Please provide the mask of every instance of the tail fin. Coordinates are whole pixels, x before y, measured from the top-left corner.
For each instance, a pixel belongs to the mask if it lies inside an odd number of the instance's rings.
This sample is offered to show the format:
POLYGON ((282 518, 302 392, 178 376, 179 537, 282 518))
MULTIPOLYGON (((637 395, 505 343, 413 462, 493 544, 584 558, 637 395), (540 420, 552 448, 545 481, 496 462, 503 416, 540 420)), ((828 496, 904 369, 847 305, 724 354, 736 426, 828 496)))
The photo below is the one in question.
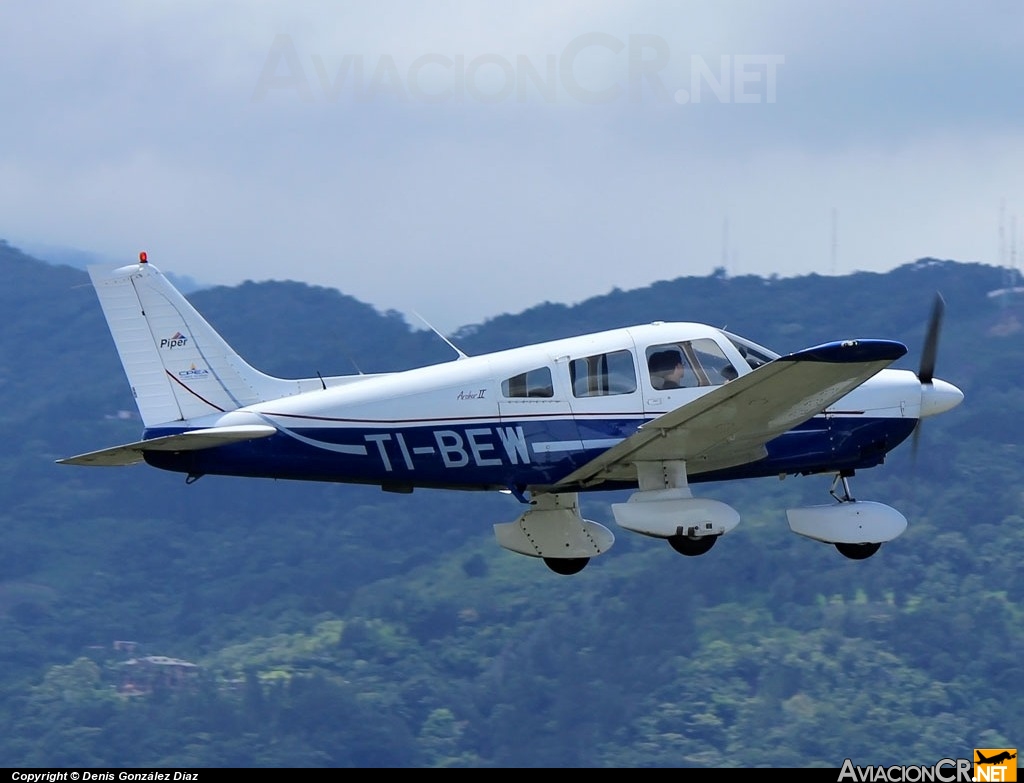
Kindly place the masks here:
POLYGON ((90 266, 89 272, 145 426, 149 427, 229 411, 259 402, 305 391, 309 382, 273 378, 248 365, 158 270, 147 263, 143 253, 138 264, 114 269, 90 266))

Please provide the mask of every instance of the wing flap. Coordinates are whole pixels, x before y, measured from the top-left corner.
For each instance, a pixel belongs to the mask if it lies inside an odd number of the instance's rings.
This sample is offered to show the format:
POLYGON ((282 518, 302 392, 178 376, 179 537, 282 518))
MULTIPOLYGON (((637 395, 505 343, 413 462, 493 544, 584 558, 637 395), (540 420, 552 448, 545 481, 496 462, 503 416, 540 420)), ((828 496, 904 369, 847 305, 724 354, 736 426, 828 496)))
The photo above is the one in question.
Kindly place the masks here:
POLYGON ((58 464, 64 464, 94 466, 121 466, 135 464, 144 460, 144 452, 149 451, 189 451, 205 449, 269 436, 278 431, 271 425, 236 425, 195 430, 112 447, 58 460, 58 464))
POLYGON ((905 345, 889 340, 862 340, 831 343, 781 357, 641 426, 640 430, 560 481, 557 486, 597 484, 609 479, 634 478, 636 461, 685 460, 690 475, 742 464, 765 456, 765 443, 816 415, 905 354, 905 345))

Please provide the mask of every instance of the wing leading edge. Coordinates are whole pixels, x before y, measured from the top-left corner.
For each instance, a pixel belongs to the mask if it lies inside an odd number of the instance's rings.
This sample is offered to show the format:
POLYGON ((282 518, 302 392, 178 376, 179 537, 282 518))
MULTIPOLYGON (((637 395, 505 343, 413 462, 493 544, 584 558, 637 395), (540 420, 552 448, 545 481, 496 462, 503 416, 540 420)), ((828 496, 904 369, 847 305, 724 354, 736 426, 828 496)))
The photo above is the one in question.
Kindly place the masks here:
POLYGON ((238 425, 202 429, 150 439, 108 448, 58 460, 58 464, 66 464, 92 466, 122 466, 135 464, 144 460, 144 451, 191 451, 211 448, 232 443, 271 436, 277 431, 272 425, 238 425))
POLYGON ((689 475, 735 466, 764 457, 766 443, 821 412, 906 353, 906 346, 896 341, 872 339, 827 343, 776 359, 642 426, 639 431, 559 481, 556 487, 589 486, 608 480, 636 478, 635 462, 684 459, 689 475))

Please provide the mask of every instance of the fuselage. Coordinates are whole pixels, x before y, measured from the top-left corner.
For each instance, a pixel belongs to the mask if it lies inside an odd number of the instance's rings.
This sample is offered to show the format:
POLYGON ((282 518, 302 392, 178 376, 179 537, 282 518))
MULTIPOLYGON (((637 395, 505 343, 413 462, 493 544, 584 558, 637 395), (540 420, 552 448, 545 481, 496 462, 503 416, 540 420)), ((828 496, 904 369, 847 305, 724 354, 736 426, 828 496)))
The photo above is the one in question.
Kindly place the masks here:
MULTIPOLYGON (((195 475, 214 474, 377 484, 396 491, 424 487, 530 490, 551 486, 646 424, 777 357, 766 349, 710 326, 690 323, 654 323, 518 348, 396 373, 372 376, 192 420, 146 429, 147 439, 203 427, 269 423, 279 431, 271 437, 193 452, 146 452, 146 461, 158 467, 195 475), (679 388, 666 388, 662 377, 651 369, 669 351, 685 366, 679 388)), ((922 386, 913 372, 885 369, 826 410, 769 442, 763 459, 722 470, 690 472, 691 482, 866 468, 879 464, 887 453, 911 434, 921 414, 922 386)), ((636 485, 628 481, 565 489, 606 489, 636 485)))

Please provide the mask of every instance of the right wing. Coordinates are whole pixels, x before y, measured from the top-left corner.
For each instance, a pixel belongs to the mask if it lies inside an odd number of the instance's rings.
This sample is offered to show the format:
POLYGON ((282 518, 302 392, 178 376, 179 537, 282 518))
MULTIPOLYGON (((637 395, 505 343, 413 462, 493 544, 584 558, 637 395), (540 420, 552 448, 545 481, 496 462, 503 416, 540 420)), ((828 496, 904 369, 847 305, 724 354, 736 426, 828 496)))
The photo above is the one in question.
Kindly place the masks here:
POLYGON ((636 480, 636 462, 684 460, 690 475, 721 469, 762 459, 766 454, 765 443, 818 414, 906 353, 904 344, 886 340, 861 340, 831 343, 797 352, 777 359, 641 426, 638 431, 556 483, 556 488, 587 487, 611 480, 636 480))
POLYGON ((211 448, 232 443, 271 436, 278 431, 271 425, 236 425, 202 429, 135 442, 58 460, 58 464, 98 466, 121 466, 135 464, 144 460, 144 451, 190 451, 211 448))

